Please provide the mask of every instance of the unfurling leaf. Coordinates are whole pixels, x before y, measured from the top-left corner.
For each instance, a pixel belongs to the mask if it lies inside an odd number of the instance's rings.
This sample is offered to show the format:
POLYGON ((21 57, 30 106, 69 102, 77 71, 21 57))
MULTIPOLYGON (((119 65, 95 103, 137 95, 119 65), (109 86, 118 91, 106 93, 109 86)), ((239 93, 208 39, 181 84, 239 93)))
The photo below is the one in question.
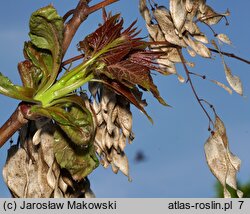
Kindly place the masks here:
POLYGON ((36 69, 40 71, 40 75, 36 77, 38 78, 33 80, 39 83, 40 87, 47 82, 50 75, 52 71, 53 67, 53 63, 51 53, 47 51, 42 49, 38 49, 30 42, 26 42, 24 45, 24 53, 26 58, 29 59, 30 62, 32 62, 33 66, 37 68, 36 69))
POLYGON ((54 7, 50 5, 48 6, 40 9, 32 13, 30 20, 30 31, 29 35, 31 39, 31 41, 37 48, 49 50, 56 59, 57 62, 60 62, 61 58, 61 45, 63 38, 63 28, 64 30, 63 20, 58 14, 54 7))
POLYGON ((25 60, 25 61, 18 63, 18 70, 24 87, 32 88, 37 89, 37 88, 39 84, 40 79, 41 81, 42 75, 41 70, 34 66, 29 60, 25 60))
POLYGON ((76 146, 69 140, 71 139, 65 138, 65 137, 59 129, 55 132, 54 136, 55 140, 54 141, 54 151, 57 162, 61 167, 62 168, 67 169, 70 173, 74 180, 79 181, 81 180, 91 173, 94 169, 98 167, 99 163, 99 162, 96 156, 95 151, 93 144, 91 144, 85 148, 74 147, 76 146))
POLYGON ((151 91, 153 95, 157 98, 160 103, 167 106, 166 102, 161 97, 157 88, 156 85, 154 85, 152 77, 150 75, 150 70, 148 67, 134 63, 129 60, 125 60, 120 62, 113 65, 108 66, 108 70, 107 75, 109 75, 109 78, 118 80, 118 81, 131 88, 135 87, 134 86, 134 85, 138 85, 149 91, 151 91))
POLYGON ((27 56, 34 64, 36 66, 42 70, 43 74, 47 73, 46 74, 45 79, 42 83, 43 83, 40 93, 41 93, 52 85, 57 77, 60 66, 62 55, 62 51, 63 31, 64 27, 63 20, 58 14, 53 6, 49 5, 38 10, 32 13, 30 20, 30 31, 29 36, 30 36, 32 45, 26 45, 25 50, 27 56), (47 71, 44 70, 47 69, 47 71))
POLYGON ((243 194, 237 187, 236 174, 240 167, 241 162, 239 158, 231 153, 229 149, 229 145, 225 127, 223 123, 220 118, 216 115, 215 124, 215 130, 208 139, 205 144, 205 152, 208 165, 211 171, 214 175, 221 183, 224 189, 224 197, 228 198, 232 196, 227 189, 227 185, 228 185, 237 191, 237 196, 242 198, 243 194))
POLYGON ((18 86, 13 84, 9 79, 0 72, 0 94, 2 94, 4 95, 12 98, 34 103, 35 101, 32 99, 34 92, 35 91, 31 88, 18 86))
POLYGON ((138 32, 134 26, 135 22, 132 23, 129 27, 122 31, 123 27, 123 20, 119 18, 119 15, 115 15, 106 20, 96 31, 92 33, 79 43, 79 50, 84 50, 86 58, 96 57, 96 68, 94 71, 94 75, 97 81, 105 83, 116 82, 117 84, 114 88, 117 93, 117 86, 118 85, 119 90, 122 88, 118 93, 129 97, 128 99, 141 110, 146 114, 143 107, 139 105, 141 100, 134 97, 134 92, 139 87, 145 90, 150 91, 159 102, 164 105, 167 105, 160 95, 156 85, 154 83, 151 74, 151 70, 155 70, 162 74, 168 74, 164 65, 160 65, 156 62, 164 52, 162 51, 155 51, 146 49, 150 44, 142 40, 142 38, 137 38, 138 32))

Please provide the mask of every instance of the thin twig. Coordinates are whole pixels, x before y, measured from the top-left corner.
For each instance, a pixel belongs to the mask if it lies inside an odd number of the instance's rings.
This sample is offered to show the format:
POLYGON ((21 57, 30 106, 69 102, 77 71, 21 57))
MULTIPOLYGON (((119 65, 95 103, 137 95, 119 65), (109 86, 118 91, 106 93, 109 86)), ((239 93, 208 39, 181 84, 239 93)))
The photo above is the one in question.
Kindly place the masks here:
POLYGON ((104 1, 99 3, 93 6, 89 7, 89 14, 90 14, 96 11, 109 5, 118 1, 120 0, 106 0, 104 1))
POLYGON ((250 61, 240 57, 232 53, 225 52, 219 51, 215 49, 211 48, 208 49, 211 51, 217 53, 219 53, 225 56, 237 59, 238 60, 239 60, 248 64, 250 64, 250 61))
POLYGON ((200 99, 200 101, 206 103, 213 111, 215 115, 217 115, 214 105, 213 105, 206 100, 202 99, 200 99))
POLYGON ((65 22, 68 18, 69 16, 73 15, 73 14, 75 10, 76 9, 71 9, 73 10, 69 10, 63 17, 63 21, 65 22))
POLYGON ((213 120, 212 119, 203 105, 201 101, 203 99, 200 99, 195 89, 191 78, 190 73, 186 65, 185 60, 180 49, 177 49, 178 52, 180 57, 185 71, 187 76, 187 83, 188 81, 194 94, 199 104, 203 110, 209 121, 209 125, 208 129, 211 130, 210 124, 212 124, 214 126, 213 120))
POLYGON ((63 51, 63 54, 65 54, 76 32, 79 27, 83 21, 87 18, 89 14, 88 9, 89 9, 88 2, 85 0, 80 0, 75 10, 74 11, 72 18, 65 24, 64 33, 64 38, 62 47, 63 51))
POLYGON ((79 54, 81 55, 78 55, 69 59, 68 59, 61 63, 61 67, 63 67, 76 61, 81 59, 85 57, 85 55, 83 54, 79 54))

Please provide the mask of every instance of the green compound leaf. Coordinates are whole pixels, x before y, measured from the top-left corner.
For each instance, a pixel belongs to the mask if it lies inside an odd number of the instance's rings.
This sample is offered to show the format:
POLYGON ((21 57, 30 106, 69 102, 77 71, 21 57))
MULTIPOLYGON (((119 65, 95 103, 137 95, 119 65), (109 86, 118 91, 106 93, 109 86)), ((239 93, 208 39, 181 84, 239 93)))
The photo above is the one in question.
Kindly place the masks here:
POLYGON ((81 148, 77 147, 66 137, 63 134, 60 130, 57 130, 54 135, 54 151, 57 162, 61 167, 67 169, 70 173, 72 175, 73 179, 79 181, 89 175, 93 170, 99 166, 99 162, 97 157, 96 156, 94 146, 93 144, 88 145, 86 148, 81 148))
POLYGON ((25 52, 28 57, 37 67, 41 69, 44 75, 45 80, 43 80, 44 86, 43 84, 39 93, 42 93, 50 87, 54 82, 58 74, 60 67, 61 60, 62 56, 62 51, 63 31, 64 27, 63 23, 63 19, 59 16, 57 12, 53 6, 49 5, 40 9, 36 11, 31 15, 30 22, 30 30, 29 37, 30 35, 32 45, 26 42, 25 48, 25 52))
POLYGON ((31 88, 23 87, 15 85, 5 76, 0 72, 0 94, 2 94, 12 98, 21 100, 29 102, 36 102, 32 99, 34 92, 35 91, 31 88))
POLYGON ((39 69, 42 75, 42 80, 40 84, 40 88, 46 83, 50 76, 51 72, 53 68, 53 61, 52 56, 50 52, 43 49, 39 49, 30 42, 26 42, 24 46, 24 52, 26 56, 33 64, 37 69, 39 69))

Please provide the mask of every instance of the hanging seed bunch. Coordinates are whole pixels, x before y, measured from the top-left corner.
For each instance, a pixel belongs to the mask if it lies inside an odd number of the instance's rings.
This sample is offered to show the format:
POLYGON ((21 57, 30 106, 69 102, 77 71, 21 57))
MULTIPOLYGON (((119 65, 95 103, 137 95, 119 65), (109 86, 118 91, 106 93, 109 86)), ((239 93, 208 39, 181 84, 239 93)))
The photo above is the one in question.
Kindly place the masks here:
POLYGON ((125 153, 126 142, 131 143, 133 139, 132 124, 132 114, 130 110, 130 105, 128 101, 112 91, 107 87, 103 85, 100 88, 100 84, 95 84, 91 83, 90 86, 90 91, 92 92, 93 100, 93 109, 96 116, 96 134, 94 143, 96 147, 96 150, 101 160, 101 164, 106 168, 111 164, 114 173, 118 173, 119 170, 125 175, 129 177, 129 166, 128 159, 125 153))
MULTIPOLYGON (((176 74, 181 83, 186 81, 181 75, 179 75, 175 67, 176 63, 184 63, 192 67, 195 65, 181 58, 177 50, 186 49, 192 58, 198 55, 207 58, 211 58, 211 49, 209 45, 215 47, 216 51, 220 53, 220 50, 215 40, 209 41, 208 36, 199 29, 199 23, 208 26, 219 43, 223 43, 231 45, 231 42, 227 35, 220 33, 216 33, 211 26, 215 25, 225 18, 227 26, 228 22, 226 16, 230 15, 228 10, 224 13, 217 13, 213 8, 206 4, 206 0, 169 0, 169 9, 164 6, 160 6, 152 1, 151 0, 150 10, 146 0, 140 0, 140 11, 142 16, 145 20, 147 29, 149 33, 150 40, 155 42, 162 43, 162 44, 151 46, 152 50, 158 51, 160 50, 166 53, 158 59, 158 63, 167 67, 167 72, 170 74, 176 74)), ((222 59, 227 81, 232 89, 236 92, 241 95, 243 94, 242 85, 240 79, 232 74, 230 69, 226 64, 221 53, 220 55, 222 59)), ((224 84, 214 80, 210 81, 223 88, 231 94, 232 90, 224 84)))
POLYGON ((13 197, 24 198, 72 198, 83 197, 87 198, 95 196, 90 187, 89 181, 86 176, 81 182, 76 182, 68 172, 60 167, 56 160, 53 149, 54 145, 54 137, 55 125, 49 120, 44 118, 34 122, 32 122, 21 130, 20 135, 20 144, 12 145, 8 152, 8 155, 6 163, 3 169, 3 178, 11 192, 13 197))

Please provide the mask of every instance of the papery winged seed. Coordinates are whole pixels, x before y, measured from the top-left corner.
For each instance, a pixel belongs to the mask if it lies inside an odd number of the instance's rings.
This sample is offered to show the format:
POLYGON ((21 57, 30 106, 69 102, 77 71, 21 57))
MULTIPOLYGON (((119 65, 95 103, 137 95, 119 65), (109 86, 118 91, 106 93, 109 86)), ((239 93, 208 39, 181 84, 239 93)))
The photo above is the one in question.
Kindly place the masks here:
POLYGON ((103 156, 100 162, 104 168, 108 168, 110 164, 106 157, 107 156, 103 156))
POLYGON ((109 101, 107 105, 107 109, 110 114, 113 110, 116 104, 116 97, 114 96, 112 96, 109 101))
POLYGON ((224 84, 215 80, 211 80, 211 82, 212 82, 224 89, 230 94, 232 94, 232 90, 224 84))
POLYGON ((232 43, 227 35, 223 34, 219 34, 216 36, 219 40, 220 41, 229 45, 233 44, 232 43))
POLYGON ((95 99, 94 98, 92 106, 96 114, 98 114, 100 112, 101 108, 100 103, 99 105, 95 99))
POLYGON ((113 102, 115 102, 116 98, 116 97, 115 93, 105 87, 104 87, 101 94, 101 106, 102 110, 103 110, 107 111, 108 109, 108 103, 112 101, 113 102))
POLYGON ((187 12, 191 12, 193 8, 194 0, 186 0, 186 4, 185 5, 187 12))
POLYGON ((118 107, 118 118, 120 125, 122 129, 123 134, 128 138, 132 130, 132 115, 131 111, 125 108, 120 107, 119 109, 118 107))
POLYGON ((226 76, 226 78, 229 84, 235 92, 239 94, 239 95, 243 95, 243 88, 242 83, 239 77, 232 74, 232 73, 229 67, 224 63, 224 68, 226 76))
POLYGON ((211 53, 207 47, 203 44, 200 42, 192 40, 192 38, 191 37, 185 38, 187 37, 183 37, 186 43, 199 55, 206 58, 210 58, 211 57, 211 53))
POLYGON ((107 131, 106 130, 105 137, 105 144, 108 149, 109 149, 113 146, 114 138, 112 136, 111 137, 107 131))
POLYGON ((58 187, 57 185, 54 191, 54 198, 64 198, 64 194, 62 192, 58 187))
POLYGON ((180 32, 184 24, 186 19, 187 13, 185 6, 185 1, 183 0, 170 0, 170 10, 171 16, 173 20, 175 26, 178 31, 180 32))
POLYGON ((167 58, 171 61, 175 63, 177 62, 181 62, 181 59, 177 49, 175 48, 168 48, 167 58))
POLYGON ((200 42, 207 44, 209 43, 209 41, 206 35, 199 34, 201 35, 194 35, 193 38, 200 42))
POLYGON ((48 184, 51 188, 52 189, 54 190, 56 185, 58 185, 56 183, 56 179, 54 174, 53 171, 52 167, 50 167, 47 174, 47 180, 48 184))
POLYGON ((114 149, 113 148, 111 153, 112 155, 112 163, 118 167, 121 172, 125 175, 129 177, 129 165, 127 157, 125 153, 123 152, 119 153, 114 149))
POLYGON ((99 127, 97 128, 95 138, 95 142, 97 145, 101 150, 102 152, 104 149, 104 147, 102 141, 103 143, 103 132, 105 131, 105 127, 104 129, 102 125, 101 127, 99 127))
POLYGON ((15 194, 17 197, 21 197, 21 198, 25 197, 26 193, 25 193, 27 185, 28 180, 28 175, 26 170, 27 164, 27 154, 25 150, 26 149, 21 148, 17 149, 19 148, 16 146, 11 146, 9 150, 8 151, 8 155, 7 160, 3 168, 3 169, 2 173, 4 181, 7 185, 11 192, 15 194), (23 178, 21 179, 16 179, 18 178, 23 178))
POLYGON ((116 175, 118 173, 119 169, 114 163, 111 163, 112 170, 116 175))
POLYGON ((197 25, 191 20, 192 21, 186 21, 184 27, 184 29, 188 31, 191 35, 195 34, 199 34, 200 32, 200 31, 197 25))
POLYGON ((113 124, 116 119, 118 115, 118 108, 120 107, 116 106, 113 111, 112 114, 112 118, 111 116, 112 120, 113 124))
POLYGON ((243 95, 243 88, 242 83, 239 77, 238 76, 234 76, 231 71, 231 70, 227 65, 225 62, 224 57, 221 53, 219 48, 215 41, 213 40, 212 39, 211 43, 220 54, 222 61, 226 77, 227 80, 232 89, 236 92, 241 95, 243 95))
POLYGON ((96 197, 93 191, 89 188, 87 190, 86 188, 85 195, 84 193, 85 198, 95 198, 96 197))
POLYGON ((186 45, 184 41, 176 35, 175 30, 174 24, 172 23, 170 14, 168 10, 164 7, 157 7, 153 12, 155 18, 159 25, 161 29, 164 34, 166 41, 170 42, 171 43, 182 47, 186 47, 186 45))
POLYGON ((58 183, 59 187, 62 191, 64 193, 66 193, 68 186, 64 181, 60 175, 58 183))
POLYGON ((195 57, 196 56, 196 52, 192 49, 188 47, 187 50, 189 54, 191 57, 195 57))
POLYGON ((103 108, 101 112, 104 122, 105 121, 106 124, 108 120, 108 115, 109 117, 107 110, 103 110, 103 108))
POLYGON ((102 154, 103 150, 101 148, 99 143, 97 143, 99 142, 95 140, 94 142, 95 148, 96 153, 100 156, 102 154))
POLYGON ((198 19, 203 22, 209 25, 214 25, 216 24, 222 19, 223 15, 216 13, 210 6, 206 5, 205 10, 205 12, 203 13, 198 13, 197 18, 198 19))
POLYGON ((164 58, 159 58, 161 59, 157 59, 157 62, 160 66, 161 68, 161 66, 166 69, 165 67, 167 66, 167 72, 169 72, 169 74, 176 74, 177 71, 176 70, 175 64, 169 60, 164 58))
POLYGON ((111 136, 113 132, 116 126, 115 126, 113 121, 112 123, 112 116, 111 113, 108 117, 107 124, 107 131, 111 136))
MULTIPOLYGON (((148 23, 146 26, 150 36, 151 36, 152 40, 155 41, 165 41, 165 38, 163 33, 159 26, 155 24, 152 24, 148 25, 148 23)), ((157 47, 158 46, 160 45, 153 45, 157 47)))
POLYGON ((201 13, 205 13, 206 11, 207 4, 206 6, 206 0, 199 0, 199 9, 201 13))
POLYGON ((215 129, 214 133, 210 136, 205 144, 205 151, 207 162, 211 171, 217 178, 224 187, 224 197, 230 197, 230 194, 226 186, 227 184, 236 190, 239 197, 242 197, 242 192, 237 189, 236 174, 240 167, 241 162, 239 158, 231 153, 229 149, 228 140, 226 134, 226 130, 224 125, 220 118, 216 115, 215 125, 215 129))
POLYGON ((121 134, 119 138, 119 149, 120 147, 121 151, 125 151, 124 150, 126 146, 126 136, 123 134, 121 134))
POLYGON ((43 132, 41 135, 41 148, 43 152, 44 156, 44 160, 49 167, 52 167, 52 165, 54 161, 55 160, 53 147, 54 139, 53 135, 52 135, 47 132, 43 132))
POLYGON ((151 18, 149 10, 146 3, 146 0, 140 0, 139 7, 140 12, 142 16, 148 25, 149 24, 151 23, 151 18))
POLYGON ((41 133, 41 130, 43 129, 38 129, 35 133, 32 139, 33 145, 37 145, 40 144, 41 140, 41 135, 40 137, 41 133))
POLYGON ((119 145, 119 140, 121 133, 120 132, 120 128, 117 127, 115 128, 113 134, 114 132, 114 140, 113 147, 116 149, 118 149, 119 145))

